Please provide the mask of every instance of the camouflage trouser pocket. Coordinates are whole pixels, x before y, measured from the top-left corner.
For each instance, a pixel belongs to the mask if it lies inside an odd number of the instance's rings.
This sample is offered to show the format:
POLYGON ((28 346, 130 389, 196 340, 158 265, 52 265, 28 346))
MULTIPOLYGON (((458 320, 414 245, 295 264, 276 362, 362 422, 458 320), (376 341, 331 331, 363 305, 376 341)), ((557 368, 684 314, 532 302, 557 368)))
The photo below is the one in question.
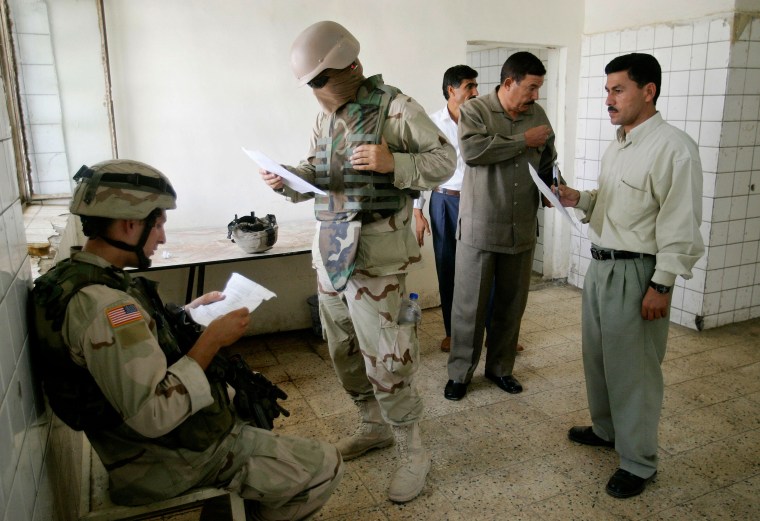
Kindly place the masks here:
POLYGON ((419 351, 417 342, 416 325, 412 324, 399 325, 394 321, 389 321, 381 316, 381 328, 378 346, 378 356, 384 369, 388 372, 394 384, 398 384, 412 376, 418 367, 419 359, 419 351))

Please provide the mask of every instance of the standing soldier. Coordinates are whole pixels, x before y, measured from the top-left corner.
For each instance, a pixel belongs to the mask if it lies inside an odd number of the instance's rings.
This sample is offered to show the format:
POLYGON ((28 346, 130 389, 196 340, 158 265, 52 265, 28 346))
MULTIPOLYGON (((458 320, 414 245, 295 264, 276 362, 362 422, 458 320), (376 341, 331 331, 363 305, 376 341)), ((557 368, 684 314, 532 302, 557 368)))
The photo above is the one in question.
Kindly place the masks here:
MULTIPOLYGON (((415 324, 397 324, 407 271, 420 265, 420 250, 411 229, 413 195, 442 183, 452 175, 456 160, 455 150, 427 116, 421 106, 398 89, 384 84, 380 74, 365 79, 358 57, 360 44, 343 26, 331 21, 323 21, 306 28, 296 39, 291 48, 291 67, 300 85, 308 84, 323 109, 317 118, 307 160, 287 169, 325 191, 327 195, 314 195, 316 219, 321 223, 313 249, 313 264, 317 272, 320 313, 337 376, 358 407, 361 421, 354 435, 337 442, 344 460, 355 458, 372 449, 388 446, 395 440, 400 463, 391 480, 388 497, 395 502, 409 502, 423 490, 431 458, 422 443, 419 426, 423 404, 411 381, 419 361, 419 348, 415 324)), ((262 169, 261 175, 270 187, 296 202, 308 198, 286 187, 280 177, 262 169)))

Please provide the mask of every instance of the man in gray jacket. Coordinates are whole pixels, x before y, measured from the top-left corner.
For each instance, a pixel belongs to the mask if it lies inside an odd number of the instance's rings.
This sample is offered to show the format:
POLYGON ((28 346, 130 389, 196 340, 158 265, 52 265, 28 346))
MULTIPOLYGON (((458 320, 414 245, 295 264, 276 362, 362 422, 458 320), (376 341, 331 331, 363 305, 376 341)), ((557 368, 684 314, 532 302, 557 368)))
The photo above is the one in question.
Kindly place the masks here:
POLYGON ((455 285, 452 315, 452 342, 448 365, 449 380, 444 391, 445 399, 458 400, 464 396, 481 354, 487 305, 492 283, 495 294, 484 375, 506 392, 514 394, 522 391, 522 386, 512 375, 521 320, 527 301, 537 230, 537 212, 540 200, 539 193, 529 174, 529 163, 547 180, 551 180, 552 165, 556 158, 553 132, 544 110, 535 103, 546 72, 542 62, 530 52, 518 52, 509 57, 502 67, 500 85, 488 95, 468 101, 461 107, 458 128, 462 156, 467 166, 461 194, 457 241, 455 285))

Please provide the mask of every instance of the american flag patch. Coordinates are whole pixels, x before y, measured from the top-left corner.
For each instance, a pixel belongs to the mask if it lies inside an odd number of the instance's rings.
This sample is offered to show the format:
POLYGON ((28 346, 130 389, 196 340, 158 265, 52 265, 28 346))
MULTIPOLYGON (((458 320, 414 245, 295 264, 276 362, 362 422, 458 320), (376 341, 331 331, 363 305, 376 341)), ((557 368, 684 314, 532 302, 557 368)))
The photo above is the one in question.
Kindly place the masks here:
POLYGON ((135 304, 127 304, 107 309, 106 312, 110 325, 114 328, 128 324, 142 319, 142 315, 135 304))

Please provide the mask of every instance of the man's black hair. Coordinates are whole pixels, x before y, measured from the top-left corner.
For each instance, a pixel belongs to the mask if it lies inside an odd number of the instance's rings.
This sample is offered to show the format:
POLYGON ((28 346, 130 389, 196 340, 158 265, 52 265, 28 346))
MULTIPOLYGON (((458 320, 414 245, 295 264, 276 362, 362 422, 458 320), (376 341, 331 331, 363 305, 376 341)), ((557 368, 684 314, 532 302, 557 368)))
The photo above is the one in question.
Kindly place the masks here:
POLYGON ((654 83, 656 90, 653 101, 655 105, 660 94, 662 73, 660 65, 656 58, 650 54, 640 53, 632 53, 616 57, 605 66, 605 74, 627 71, 629 78, 636 83, 639 88, 642 88, 649 83, 654 83))
POLYGON ((87 237, 91 239, 104 236, 114 219, 105 217, 88 216, 83 215, 79 217, 81 221, 83 234, 87 237))
POLYGON ((501 70, 500 82, 502 85, 507 78, 512 78, 516 83, 520 83, 526 75, 545 76, 546 70, 540 59, 531 53, 526 51, 522 51, 515 53, 508 57, 501 70))
POLYGON ((472 68, 466 65, 456 65, 446 70, 444 74, 442 88, 445 99, 449 100, 448 87, 450 86, 456 89, 460 86, 462 81, 469 79, 474 79, 478 77, 478 72, 472 68))
MULTIPOLYGON (((82 215, 80 218, 82 225, 82 231, 85 236, 89 238, 105 237, 110 226, 116 219, 105 217, 90 216, 82 215)), ((146 218, 146 226, 152 227, 155 223, 157 219, 161 214, 161 209, 157 208, 152 211, 146 218)))

